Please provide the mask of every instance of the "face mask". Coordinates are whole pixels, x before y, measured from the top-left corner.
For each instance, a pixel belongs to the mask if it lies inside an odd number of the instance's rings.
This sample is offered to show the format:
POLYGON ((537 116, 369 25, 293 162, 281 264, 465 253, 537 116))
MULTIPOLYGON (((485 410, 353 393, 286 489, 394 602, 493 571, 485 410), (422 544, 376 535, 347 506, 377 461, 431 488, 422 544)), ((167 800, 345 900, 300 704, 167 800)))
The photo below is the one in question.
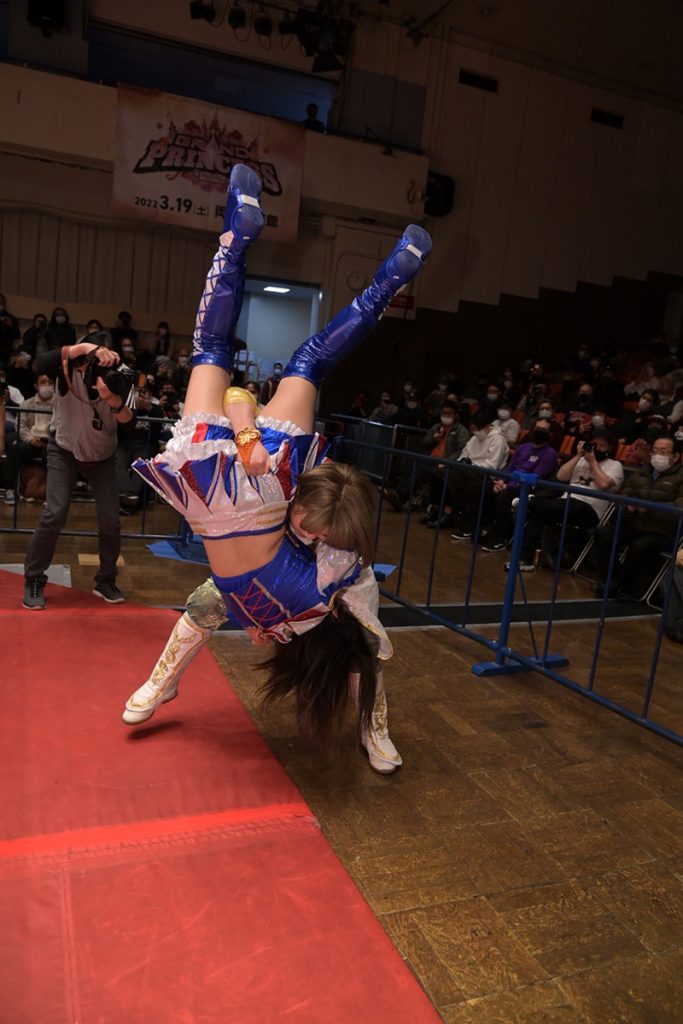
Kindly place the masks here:
POLYGON ((602 416, 598 416, 596 415, 591 418, 592 425, 597 428, 605 426, 605 418, 602 416))
POLYGON ((407 401, 405 406, 409 409, 415 409, 418 407, 418 403, 413 401, 407 401))
POLYGON ((511 410, 504 408, 500 408, 502 409, 498 409, 498 418, 502 420, 506 420, 510 418, 511 414, 511 410))
POLYGON ((179 356, 178 359, 178 364, 181 366, 185 366, 189 364, 189 357, 185 356, 179 356))
POLYGON ((538 445, 541 445, 547 442, 549 437, 549 432, 542 429, 534 429, 531 433, 531 438, 534 443, 538 445))
POLYGON ((39 396, 43 399, 49 399, 53 397, 54 393, 54 386, 40 386, 38 389, 39 396))
POLYGON ((440 383, 442 382, 438 383, 438 390, 441 392, 446 392, 448 387, 447 383, 440 383))
POLYGON ((676 432, 675 437, 675 439, 680 441, 683 440, 683 429, 679 428, 676 432))
POLYGON ((658 472, 662 472, 669 468, 671 464, 669 455, 659 454, 656 453, 651 456, 650 461, 654 470, 658 472))
POLYGON ((486 396, 488 401, 493 403, 497 401, 500 396, 497 392, 488 391, 486 396))
POLYGON ((651 409, 651 403, 646 399, 641 398, 638 403, 638 411, 645 411, 651 409))
POLYGON ((539 418, 549 421, 553 420, 553 413, 549 410, 543 409, 539 411, 539 418))
POLYGON ((609 456, 609 452, 601 451, 596 449, 594 453, 597 462, 602 462, 606 460, 609 456))
POLYGON ((585 359, 589 356, 587 350, 579 350, 578 355, 579 359, 585 359))
POLYGON ((66 317, 62 315, 59 315, 55 317, 55 321, 58 325, 62 325, 66 323, 66 317))
POLYGON ((38 322, 34 322, 34 327, 38 330, 44 330, 47 324, 43 321, 36 321, 38 322))
POLYGON ((441 416, 441 421, 442 425, 447 426, 451 426, 454 421, 454 417, 446 416, 441 416))
POLYGON ((403 390, 405 394, 409 394, 412 389, 412 385, 407 385, 405 386, 404 386, 403 390))

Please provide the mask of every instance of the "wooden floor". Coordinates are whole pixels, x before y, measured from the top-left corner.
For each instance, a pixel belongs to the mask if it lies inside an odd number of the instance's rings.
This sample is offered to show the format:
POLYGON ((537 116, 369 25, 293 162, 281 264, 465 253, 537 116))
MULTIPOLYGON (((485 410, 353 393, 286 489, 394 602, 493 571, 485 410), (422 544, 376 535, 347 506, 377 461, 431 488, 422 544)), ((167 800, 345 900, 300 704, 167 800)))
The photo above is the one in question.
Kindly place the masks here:
MULTIPOLYGON (((236 633, 221 634, 212 641, 213 651, 273 749, 317 815, 327 837, 448 1024, 617 1024, 679 1024, 683 1019, 683 763, 681 749, 531 673, 479 681, 470 671, 471 663, 489 658, 484 648, 442 628, 397 630, 391 634, 397 651, 386 672, 392 735, 404 758, 404 767, 390 779, 374 775, 355 745, 351 730, 338 756, 325 763, 298 740, 288 706, 262 715, 257 698, 261 652, 236 633)), ((129 599, 157 605, 177 605, 207 575, 204 567, 153 558, 142 541, 125 541, 119 582, 129 599)), ((655 625, 648 619, 608 623, 598 681, 600 688, 638 706, 655 625)), ((680 648, 666 642, 657 681, 655 711, 681 725, 683 706, 680 648)), ((439 569, 434 601, 461 601, 470 548, 444 537, 439 543, 439 569)), ((575 675, 588 672, 595 628, 591 623, 559 623, 553 629, 550 648, 569 655, 575 675)), ((74 586, 91 587, 95 539, 63 538, 54 561, 71 565, 74 586)), ((416 602, 423 599, 427 545, 434 535, 415 527, 410 536, 405 595, 416 602)), ((499 600, 504 582, 503 557, 493 554, 479 559, 473 591, 476 601, 499 600)), ((400 518, 395 516, 384 528, 379 558, 392 562, 400 549, 400 518)), ((27 537, 0 533, 0 562, 21 562, 27 537)), ((548 595, 552 573, 542 572, 524 580, 534 601, 548 595)), ((562 596, 589 596, 589 583, 562 575, 562 596)), ((70 526, 91 525, 92 506, 75 506, 70 526)), ((166 509, 157 509, 149 525, 161 531, 176 523, 166 509)), ((524 650, 530 646, 528 626, 514 626, 512 640, 524 650)), ((38 510, 22 507, 23 524, 31 525, 38 510)), ((0 505, 0 526, 9 524, 9 510, 0 505)), ((123 529, 137 527, 132 517, 123 529)))

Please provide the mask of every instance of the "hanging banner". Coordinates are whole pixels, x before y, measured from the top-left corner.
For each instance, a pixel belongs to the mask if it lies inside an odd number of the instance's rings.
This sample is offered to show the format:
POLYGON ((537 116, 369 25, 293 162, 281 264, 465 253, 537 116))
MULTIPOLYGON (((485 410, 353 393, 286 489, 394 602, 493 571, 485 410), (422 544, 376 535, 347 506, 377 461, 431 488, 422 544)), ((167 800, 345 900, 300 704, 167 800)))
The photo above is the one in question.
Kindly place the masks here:
POLYGON ((263 182, 262 204, 266 219, 264 235, 272 240, 293 241, 297 236, 304 151, 305 129, 298 125, 169 94, 128 87, 118 87, 117 142, 113 197, 115 211, 125 216, 219 233, 223 230, 226 186, 233 164, 246 163, 260 174, 263 182))

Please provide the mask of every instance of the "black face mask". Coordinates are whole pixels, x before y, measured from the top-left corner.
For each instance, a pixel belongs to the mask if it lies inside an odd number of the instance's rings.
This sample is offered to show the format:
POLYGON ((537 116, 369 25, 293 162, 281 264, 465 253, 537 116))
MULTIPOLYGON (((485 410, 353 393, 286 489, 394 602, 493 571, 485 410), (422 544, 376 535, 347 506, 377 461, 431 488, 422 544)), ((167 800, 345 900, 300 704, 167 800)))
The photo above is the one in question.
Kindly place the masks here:
POLYGON ((606 460, 609 456, 609 452, 601 451, 597 449, 594 452, 595 458, 597 462, 602 462, 606 460))
POLYGON ((541 445, 547 443, 549 436, 549 432, 542 429, 534 429, 531 433, 531 439, 533 443, 537 445, 541 445))

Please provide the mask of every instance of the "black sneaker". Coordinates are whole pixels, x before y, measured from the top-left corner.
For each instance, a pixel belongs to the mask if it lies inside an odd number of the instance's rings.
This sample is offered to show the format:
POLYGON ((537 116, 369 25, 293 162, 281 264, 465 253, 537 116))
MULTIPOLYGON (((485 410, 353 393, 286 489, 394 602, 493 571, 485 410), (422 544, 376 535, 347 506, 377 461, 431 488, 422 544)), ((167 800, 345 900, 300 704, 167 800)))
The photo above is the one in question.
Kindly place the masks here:
POLYGON ((106 580, 97 584, 93 590, 93 594, 108 603, 124 603, 126 599, 113 581, 106 580))
POLYGON ((485 552, 493 552, 498 551, 503 549, 507 546, 504 542, 491 540, 482 545, 481 550, 485 552))
POLYGON ((465 529, 459 529, 451 533, 451 538, 455 540, 470 540, 472 537, 472 532, 465 529))
POLYGON ((22 605, 25 609, 32 610, 44 610, 46 606, 46 602, 43 593, 45 585, 45 581, 40 578, 35 578, 30 580, 26 580, 24 590, 22 605))

